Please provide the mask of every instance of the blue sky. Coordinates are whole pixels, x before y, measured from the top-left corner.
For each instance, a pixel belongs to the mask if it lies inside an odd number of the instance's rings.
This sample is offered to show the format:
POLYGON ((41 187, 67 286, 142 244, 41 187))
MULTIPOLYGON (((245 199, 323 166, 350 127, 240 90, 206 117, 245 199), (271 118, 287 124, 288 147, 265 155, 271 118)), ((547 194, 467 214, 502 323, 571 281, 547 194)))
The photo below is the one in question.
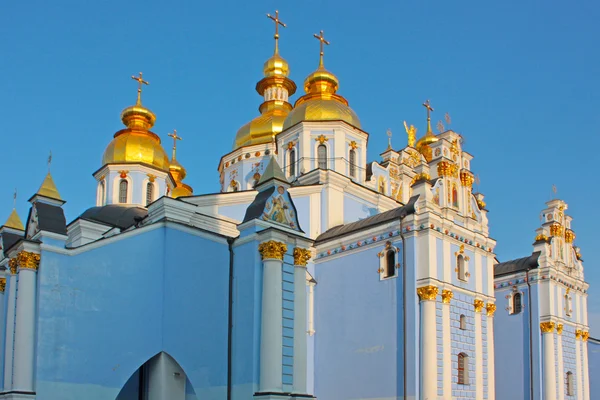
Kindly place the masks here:
POLYGON ((492 236, 499 241, 496 250, 500 261, 528 255, 544 202, 551 198, 554 183, 559 197, 567 201, 589 280, 592 336, 600 337, 600 255, 594 252, 594 227, 598 221, 595 207, 600 191, 592 179, 600 143, 600 65, 596 42, 600 34, 600 5, 590 0, 565 3, 556 1, 453 2, 359 1, 186 1, 35 1, 6 3, 0 16, 0 97, 3 167, 0 195, 0 219, 9 216, 14 188, 19 188, 18 211, 25 219, 28 199, 43 181, 49 149, 53 154, 52 174, 62 195, 67 200, 66 211, 69 221, 94 204, 96 189, 91 174, 101 166, 101 155, 115 132, 120 129, 119 111, 135 102, 136 86, 129 76, 142 70, 151 84, 144 92, 144 103, 158 115, 155 130, 169 149, 166 133, 175 128, 184 139, 178 150, 178 159, 189 169, 187 181, 197 193, 218 192, 218 159, 230 150, 237 129, 256 115, 261 99, 253 88, 262 75, 262 64, 273 52, 273 25, 264 15, 277 9, 288 27, 281 32, 281 53, 291 65, 291 78, 299 85, 318 64, 318 43, 311 35, 323 29, 331 45, 326 50, 325 65, 340 78, 340 93, 347 98, 370 135, 369 158, 374 161, 387 144, 386 129, 392 128, 394 147, 405 147, 404 119, 424 132, 425 113, 421 103, 428 97, 435 109, 434 123, 449 111, 453 128, 466 138, 465 149, 476 157, 471 167, 480 178, 479 190, 486 195, 492 236))

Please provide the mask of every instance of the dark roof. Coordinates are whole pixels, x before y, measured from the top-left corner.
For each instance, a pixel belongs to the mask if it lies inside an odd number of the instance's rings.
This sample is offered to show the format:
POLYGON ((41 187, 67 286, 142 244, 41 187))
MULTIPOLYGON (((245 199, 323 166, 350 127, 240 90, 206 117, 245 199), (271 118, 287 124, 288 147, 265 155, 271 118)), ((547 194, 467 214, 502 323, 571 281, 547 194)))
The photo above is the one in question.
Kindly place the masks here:
POLYGON ((63 209, 61 207, 41 202, 35 202, 34 204, 37 212, 38 222, 38 229, 41 231, 51 232, 63 235, 67 235, 66 220, 63 209))
POLYGON ((246 210, 246 213, 244 218, 243 223, 261 217, 263 213, 265 206, 266 202, 274 192, 276 186, 273 186, 263 191, 258 193, 254 200, 246 210))
POLYGON ((505 275, 537 268, 539 266, 538 261, 541 251, 538 251, 533 253, 529 256, 505 262, 494 265, 494 277, 505 275))
POLYGON ((402 216, 406 216, 415 212, 415 203, 419 196, 417 195, 410 198, 409 202, 405 205, 358 221, 334 227, 328 230, 316 238, 315 245, 335 238, 341 236, 382 224, 386 223, 393 220, 398 220, 402 216))
POLYGON ((12 247, 15 243, 21 239, 23 239, 23 235, 21 234, 17 234, 9 232, 3 232, 2 235, 2 240, 4 248, 4 250, 7 250, 12 247))
POLYGON ((84 219, 104 224, 121 229, 125 229, 130 227, 147 216, 148 212, 145 208, 134 206, 110 205, 105 205, 107 206, 92 207, 79 216, 80 219, 84 219))

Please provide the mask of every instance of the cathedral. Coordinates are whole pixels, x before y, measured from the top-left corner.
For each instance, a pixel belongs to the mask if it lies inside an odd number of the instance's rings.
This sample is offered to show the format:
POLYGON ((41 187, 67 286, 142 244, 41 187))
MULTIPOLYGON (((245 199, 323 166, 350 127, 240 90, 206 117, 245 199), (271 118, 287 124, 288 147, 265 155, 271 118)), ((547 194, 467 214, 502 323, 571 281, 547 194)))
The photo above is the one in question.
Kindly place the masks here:
POLYGON ((339 88, 339 78, 325 67, 324 47, 329 44, 322 31, 315 36, 321 48, 317 68, 304 79, 303 94, 291 103, 298 86, 289 78, 290 66, 279 52, 279 29, 285 26, 277 14, 268 16, 275 25, 275 52, 266 61, 255 91, 262 97, 258 116, 236 131, 231 151, 218 159, 219 193, 198 194, 185 182, 187 171, 175 152, 180 137, 175 130, 167 139, 173 143, 170 157, 153 128, 157 116, 142 101, 142 89, 147 83, 141 73, 132 77, 138 84, 137 101, 120 114, 124 127, 113 135, 94 174, 97 202, 71 222, 64 217, 65 202, 50 172, 30 200, 30 212, 23 221, 14 209, 0 231, 0 399, 76 400, 264 400, 535 399, 598 399, 600 392, 590 393, 590 369, 600 368, 600 341, 590 338, 587 311, 588 286, 567 203, 557 198, 541 206, 542 224, 533 235, 532 252, 519 259, 502 262, 496 258, 483 194, 474 192, 473 156, 464 149, 462 135, 450 129, 431 130, 431 102, 424 102, 424 133, 418 138, 416 126, 405 123, 408 145, 400 150, 389 145, 375 160, 366 153, 369 134, 339 88))

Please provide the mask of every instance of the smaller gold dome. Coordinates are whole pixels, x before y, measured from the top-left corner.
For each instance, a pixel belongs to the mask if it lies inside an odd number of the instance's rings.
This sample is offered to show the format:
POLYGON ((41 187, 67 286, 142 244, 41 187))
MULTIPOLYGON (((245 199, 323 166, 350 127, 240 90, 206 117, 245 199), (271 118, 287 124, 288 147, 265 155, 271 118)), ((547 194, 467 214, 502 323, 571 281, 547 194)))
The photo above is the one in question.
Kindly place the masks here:
POLYGON ((128 163, 140 163, 150 165, 164 171, 168 170, 170 163, 167 155, 161 144, 160 138, 155 134, 149 131, 145 131, 127 128, 116 133, 113 140, 109 144, 104 153, 102 161, 103 165, 109 164, 128 163))
POLYGON ((436 137, 431 131, 426 133, 423 137, 418 140, 416 144, 416 148, 420 153, 424 155, 425 159, 429 162, 432 158, 432 151, 430 147, 431 144, 437 142, 440 138, 436 137))
POLYGON ((156 121, 156 117, 154 113, 140 104, 138 104, 126 108, 122 111, 121 116, 122 121, 127 128, 136 129, 148 130, 152 128, 156 121))
POLYGON ((175 159, 173 159, 170 164, 169 169, 169 170, 175 181, 181 181, 186 178, 187 173, 186 169, 175 159))
POLYGON ((179 183, 173 190, 171 194, 172 197, 175 198, 188 196, 192 196, 193 194, 192 188, 188 185, 181 183, 179 183))
POLYGON ((236 135, 233 146, 234 150, 240 147, 256 144, 264 143, 268 143, 272 141, 272 137, 282 131, 285 119, 292 107, 288 102, 280 101, 270 101, 262 104, 261 107, 262 114, 240 128, 236 135))
POLYGON ((288 62, 277 53, 276 53, 265 62, 263 70, 265 78, 276 76, 280 76, 287 77, 290 71, 288 62))
POLYGON ((329 93, 333 94, 336 93, 339 87, 339 81, 337 77, 332 73, 328 71, 322 66, 308 76, 305 80, 304 84, 304 88, 305 92, 309 94, 316 93, 329 93))

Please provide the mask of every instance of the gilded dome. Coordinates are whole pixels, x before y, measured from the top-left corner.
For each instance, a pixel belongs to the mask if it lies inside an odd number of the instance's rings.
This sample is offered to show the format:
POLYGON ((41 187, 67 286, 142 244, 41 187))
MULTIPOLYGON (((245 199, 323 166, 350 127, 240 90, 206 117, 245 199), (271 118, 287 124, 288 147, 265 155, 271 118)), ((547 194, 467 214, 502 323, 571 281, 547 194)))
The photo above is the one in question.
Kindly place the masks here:
POLYGON ((289 75, 289 66, 288 62, 277 53, 276 53, 264 63, 263 73, 265 77, 281 76, 286 77, 289 75))
POLYGON ((245 146, 262 143, 268 143, 272 141, 272 137, 283 130, 284 121, 293 107, 288 102, 278 101, 270 101, 272 102, 263 103, 267 109, 260 115, 239 129, 234 140, 233 149, 245 146))
POLYGON ((172 191, 171 196, 174 198, 189 196, 192 196, 193 194, 192 190, 190 186, 182 183, 179 183, 172 191))

